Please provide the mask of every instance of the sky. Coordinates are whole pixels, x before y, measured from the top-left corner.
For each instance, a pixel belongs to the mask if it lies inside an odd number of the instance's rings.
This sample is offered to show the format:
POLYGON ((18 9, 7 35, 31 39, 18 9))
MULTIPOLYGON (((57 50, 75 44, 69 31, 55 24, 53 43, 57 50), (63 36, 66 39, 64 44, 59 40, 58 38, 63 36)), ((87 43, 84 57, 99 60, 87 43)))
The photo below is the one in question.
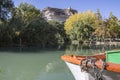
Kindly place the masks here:
POLYGON ((15 6, 17 7, 21 2, 26 2, 33 5, 37 8, 41 10, 42 10, 46 7, 62 8, 63 9, 70 7, 77 10, 79 12, 81 12, 91 10, 95 12, 96 12, 97 9, 99 9, 103 17, 104 18, 105 18, 109 17, 109 13, 112 12, 113 14, 114 15, 120 19, 120 0, 11 0, 13 1, 15 6))

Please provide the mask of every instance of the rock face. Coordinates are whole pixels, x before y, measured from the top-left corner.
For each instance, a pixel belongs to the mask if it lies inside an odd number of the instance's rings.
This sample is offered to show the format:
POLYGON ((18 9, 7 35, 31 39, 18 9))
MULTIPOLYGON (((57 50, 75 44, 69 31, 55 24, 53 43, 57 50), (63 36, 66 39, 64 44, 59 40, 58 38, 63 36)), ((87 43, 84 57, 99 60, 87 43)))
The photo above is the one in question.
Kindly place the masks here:
POLYGON ((68 17, 78 12, 76 11, 78 10, 75 10, 70 7, 66 9, 62 9, 49 7, 47 7, 43 9, 42 14, 43 12, 43 17, 47 20, 52 20, 60 22, 65 22, 68 17))

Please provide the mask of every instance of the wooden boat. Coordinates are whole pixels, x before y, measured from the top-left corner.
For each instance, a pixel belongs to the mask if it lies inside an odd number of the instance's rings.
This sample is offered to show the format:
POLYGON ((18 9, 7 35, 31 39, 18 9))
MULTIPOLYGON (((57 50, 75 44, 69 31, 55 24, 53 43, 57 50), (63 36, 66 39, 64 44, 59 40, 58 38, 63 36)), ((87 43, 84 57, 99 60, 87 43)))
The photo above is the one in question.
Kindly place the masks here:
MULTIPOLYGON (((61 56, 61 58, 64 62, 65 60, 65 62, 70 69, 72 73, 75 78, 75 80, 120 80, 120 64, 111 62, 107 62, 106 57, 107 56, 109 56, 105 54, 107 53, 101 53, 103 54, 99 54, 92 56, 81 56, 69 55, 65 55, 61 56)), ((118 53, 117 54, 118 56, 118 53)), ((120 60, 120 57, 119 58, 120 60)))

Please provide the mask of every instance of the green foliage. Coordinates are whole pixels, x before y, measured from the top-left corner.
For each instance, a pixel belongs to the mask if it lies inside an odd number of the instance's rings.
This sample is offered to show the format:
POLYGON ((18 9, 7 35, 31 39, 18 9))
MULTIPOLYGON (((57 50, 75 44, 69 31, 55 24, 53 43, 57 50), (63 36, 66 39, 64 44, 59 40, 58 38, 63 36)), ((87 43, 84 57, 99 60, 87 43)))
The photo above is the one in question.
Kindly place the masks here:
POLYGON ((27 3, 21 3, 18 7, 19 10, 21 11, 23 19, 24 19, 24 22, 30 24, 28 23, 35 19, 39 17, 41 17, 41 13, 40 10, 36 9, 38 8, 34 8, 36 7, 32 5, 27 3))
POLYGON ((71 40, 71 41, 75 40, 79 41, 88 40, 92 34, 92 33, 94 30, 94 25, 96 18, 95 12, 94 14, 92 11, 89 11, 85 12, 81 12, 83 13, 73 15, 69 17, 69 20, 68 18, 65 24, 65 28, 66 32, 69 36, 71 40))
POLYGON ((12 34, 11 36, 12 32, 10 28, 9 28, 7 24, 5 25, 4 23, 0 28, 0 46, 7 46, 5 45, 10 46, 12 43, 12 34))
POLYGON ((44 46, 46 40, 45 39, 45 38, 49 37, 45 35, 45 32, 47 28, 45 27, 47 27, 47 23, 45 22, 46 21, 41 18, 39 18, 35 20, 30 23, 28 23, 30 24, 26 26, 22 33, 21 38, 22 36, 22 40, 24 43, 23 44, 30 46, 36 46, 34 45, 44 46))
POLYGON ((8 14, 14 6, 14 5, 12 1, 13 0, 0 0, 0 21, 4 21, 8 18, 8 14))
POLYGON ((120 37, 120 20, 111 13, 110 14, 109 18, 107 18, 103 20, 100 12, 99 9, 98 9, 96 13, 92 12, 93 11, 82 12, 78 14, 75 14, 71 16, 67 19, 65 23, 61 23, 54 21, 48 21, 44 20, 42 15, 41 11, 34 6, 30 4, 26 3, 21 3, 18 7, 14 7, 13 9, 13 2, 10 0, 1 0, 0 3, 2 3, 0 9, 0 46, 20 46, 21 43, 21 46, 30 46, 49 47, 55 47, 63 45, 71 41, 71 42, 74 41, 74 42, 79 44, 79 43, 90 39, 91 37, 91 36, 95 35, 96 37, 103 38, 108 37, 106 38, 120 37), (10 11, 11 11, 10 18, 7 17, 10 11), (2 10, 4 9, 5 11, 2 10), (4 13, 6 14, 3 14, 4 13))
POLYGON ((67 36, 64 29, 64 23, 60 23, 56 21, 50 21, 48 22, 50 26, 54 27, 56 31, 54 32, 56 32, 55 36, 57 40, 57 43, 61 45, 65 44, 67 40, 67 36))
POLYGON ((11 20, 10 18, 5 26, 1 21, 0 26, 1 26, 0 29, 2 33, 3 34, 0 34, 1 39, 0 40, 0 45, 3 46, 7 46, 11 45, 12 46, 31 46, 48 47, 55 47, 60 45, 64 45, 66 43, 67 37, 66 39, 66 34, 64 29, 64 25, 65 24, 54 21, 50 21, 48 22, 42 18, 42 16, 40 10, 39 10, 32 5, 27 3, 21 3, 19 6, 12 9, 11 20))
POLYGON ((112 13, 111 11, 109 18, 106 20, 107 31, 109 35, 108 37, 118 37, 118 36, 120 33, 120 25, 118 20, 117 17, 115 17, 112 13))
MULTIPOLYGON (((12 18, 10 20, 10 24, 9 28, 10 26, 13 32, 12 38, 14 39, 12 39, 14 44, 20 44, 20 41, 23 31, 25 31, 26 27, 27 27, 33 22, 37 19, 40 19, 41 15, 40 17, 41 13, 41 12, 32 5, 27 3, 22 3, 17 7, 12 9, 12 18)), ((34 25, 32 25, 34 28, 35 23, 34 25)), ((36 25, 38 25, 37 23, 36 25)))
POLYGON ((95 36, 102 38, 102 37, 111 38, 119 37, 120 32, 120 28, 119 19, 118 21, 117 17, 115 17, 111 12, 110 15, 108 19, 103 20, 99 20, 97 24, 98 27, 96 29, 94 33, 95 34, 97 35, 95 36))

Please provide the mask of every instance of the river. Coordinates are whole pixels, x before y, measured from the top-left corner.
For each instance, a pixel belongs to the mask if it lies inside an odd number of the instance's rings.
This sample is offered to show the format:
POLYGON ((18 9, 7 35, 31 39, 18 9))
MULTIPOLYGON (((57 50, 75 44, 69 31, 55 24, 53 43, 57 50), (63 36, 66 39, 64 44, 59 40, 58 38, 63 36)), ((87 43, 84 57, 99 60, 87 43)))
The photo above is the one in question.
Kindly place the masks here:
MULTIPOLYGON (((31 48, 30 51, 10 51, 4 50, 0 51, 0 80, 75 80, 67 66, 60 58, 60 56, 66 53, 71 53, 75 52, 72 48, 70 52, 70 50, 56 50, 58 49, 50 50, 43 50, 31 51, 31 48)), ((76 51, 76 53, 76 54, 82 52, 80 53, 87 54, 91 54, 95 53, 95 50, 91 49, 86 49, 82 50, 80 49, 76 51)))
POLYGON ((64 51, 54 50, 39 50, 41 51, 33 52, 15 52, 5 51, 0 52, 0 80, 74 80, 74 79, 71 73, 64 62, 60 59, 60 56, 64 54, 64 51))

